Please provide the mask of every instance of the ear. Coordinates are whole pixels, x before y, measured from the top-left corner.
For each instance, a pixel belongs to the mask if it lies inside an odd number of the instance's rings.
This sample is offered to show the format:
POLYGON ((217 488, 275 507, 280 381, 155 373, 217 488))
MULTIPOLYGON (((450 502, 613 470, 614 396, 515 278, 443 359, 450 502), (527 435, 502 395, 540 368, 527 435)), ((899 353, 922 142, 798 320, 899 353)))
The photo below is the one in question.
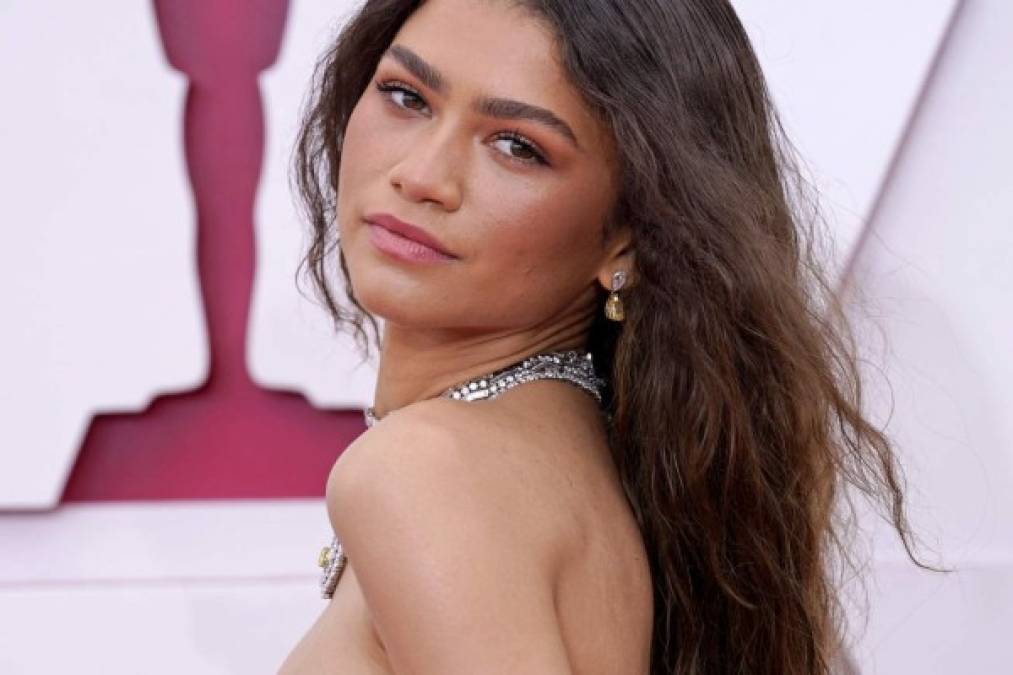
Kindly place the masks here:
POLYGON ((611 291, 613 274, 618 271, 626 272, 626 280, 623 287, 628 288, 634 280, 634 252, 632 242, 632 228, 625 224, 614 230, 606 243, 604 255, 596 276, 602 287, 607 291, 611 291))

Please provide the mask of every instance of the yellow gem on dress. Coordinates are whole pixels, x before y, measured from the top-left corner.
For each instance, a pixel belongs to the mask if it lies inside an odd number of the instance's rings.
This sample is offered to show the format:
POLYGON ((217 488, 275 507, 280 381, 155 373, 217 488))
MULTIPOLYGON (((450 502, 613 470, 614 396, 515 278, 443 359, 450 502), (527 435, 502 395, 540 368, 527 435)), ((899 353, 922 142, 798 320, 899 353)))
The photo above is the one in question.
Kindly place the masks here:
POLYGON ((318 566, 322 568, 326 568, 330 562, 330 546, 326 546, 321 549, 318 558, 318 566))

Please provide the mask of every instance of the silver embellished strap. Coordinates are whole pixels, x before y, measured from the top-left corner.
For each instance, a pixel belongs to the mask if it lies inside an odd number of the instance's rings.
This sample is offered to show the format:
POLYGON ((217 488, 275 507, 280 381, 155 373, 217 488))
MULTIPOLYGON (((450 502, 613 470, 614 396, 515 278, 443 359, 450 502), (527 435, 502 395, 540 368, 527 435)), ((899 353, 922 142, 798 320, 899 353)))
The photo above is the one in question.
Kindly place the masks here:
POLYGON ((576 351, 567 351, 532 356, 515 365, 492 374, 473 379, 450 388, 443 395, 456 400, 472 401, 492 398, 501 393, 522 383, 545 379, 552 379, 568 381, 589 393, 600 403, 601 399, 601 389, 605 383, 595 374, 591 352, 583 354, 576 351))
POLYGON ((331 598, 347 562, 347 558, 344 554, 342 545, 338 537, 334 536, 330 545, 321 550, 318 565, 324 569, 320 581, 321 597, 325 599, 331 598))

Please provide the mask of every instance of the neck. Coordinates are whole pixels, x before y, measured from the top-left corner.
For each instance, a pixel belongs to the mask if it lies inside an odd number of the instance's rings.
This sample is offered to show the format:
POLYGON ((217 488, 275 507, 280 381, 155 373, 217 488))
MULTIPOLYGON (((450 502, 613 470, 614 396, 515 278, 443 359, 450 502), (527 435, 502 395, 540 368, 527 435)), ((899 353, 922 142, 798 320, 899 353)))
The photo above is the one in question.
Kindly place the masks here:
POLYGON ((431 331, 385 323, 373 408, 378 417, 415 402, 439 396, 449 388, 461 382, 498 370, 536 353, 585 348, 588 328, 586 320, 550 329, 492 333, 466 333, 443 330, 431 331))

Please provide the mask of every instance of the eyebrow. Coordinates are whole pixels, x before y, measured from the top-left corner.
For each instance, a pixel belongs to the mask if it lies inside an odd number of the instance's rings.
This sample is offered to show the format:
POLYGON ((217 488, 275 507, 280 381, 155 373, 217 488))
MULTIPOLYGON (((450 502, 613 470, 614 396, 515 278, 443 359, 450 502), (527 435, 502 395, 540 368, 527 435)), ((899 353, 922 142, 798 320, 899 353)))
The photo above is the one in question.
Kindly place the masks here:
MULTIPOLYGON (((571 127, 564 121, 548 109, 512 99, 481 96, 475 102, 473 107, 476 112, 486 116, 505 119, 527 119, 541 124, 559 133, 577 148, 581 147, 571 127)), ((443 74, 416 53, 403 45, 392 44, 384 55, 390 55, 422 82, 426 87, 441 94, 448 91, 449 87, 443 74)))

